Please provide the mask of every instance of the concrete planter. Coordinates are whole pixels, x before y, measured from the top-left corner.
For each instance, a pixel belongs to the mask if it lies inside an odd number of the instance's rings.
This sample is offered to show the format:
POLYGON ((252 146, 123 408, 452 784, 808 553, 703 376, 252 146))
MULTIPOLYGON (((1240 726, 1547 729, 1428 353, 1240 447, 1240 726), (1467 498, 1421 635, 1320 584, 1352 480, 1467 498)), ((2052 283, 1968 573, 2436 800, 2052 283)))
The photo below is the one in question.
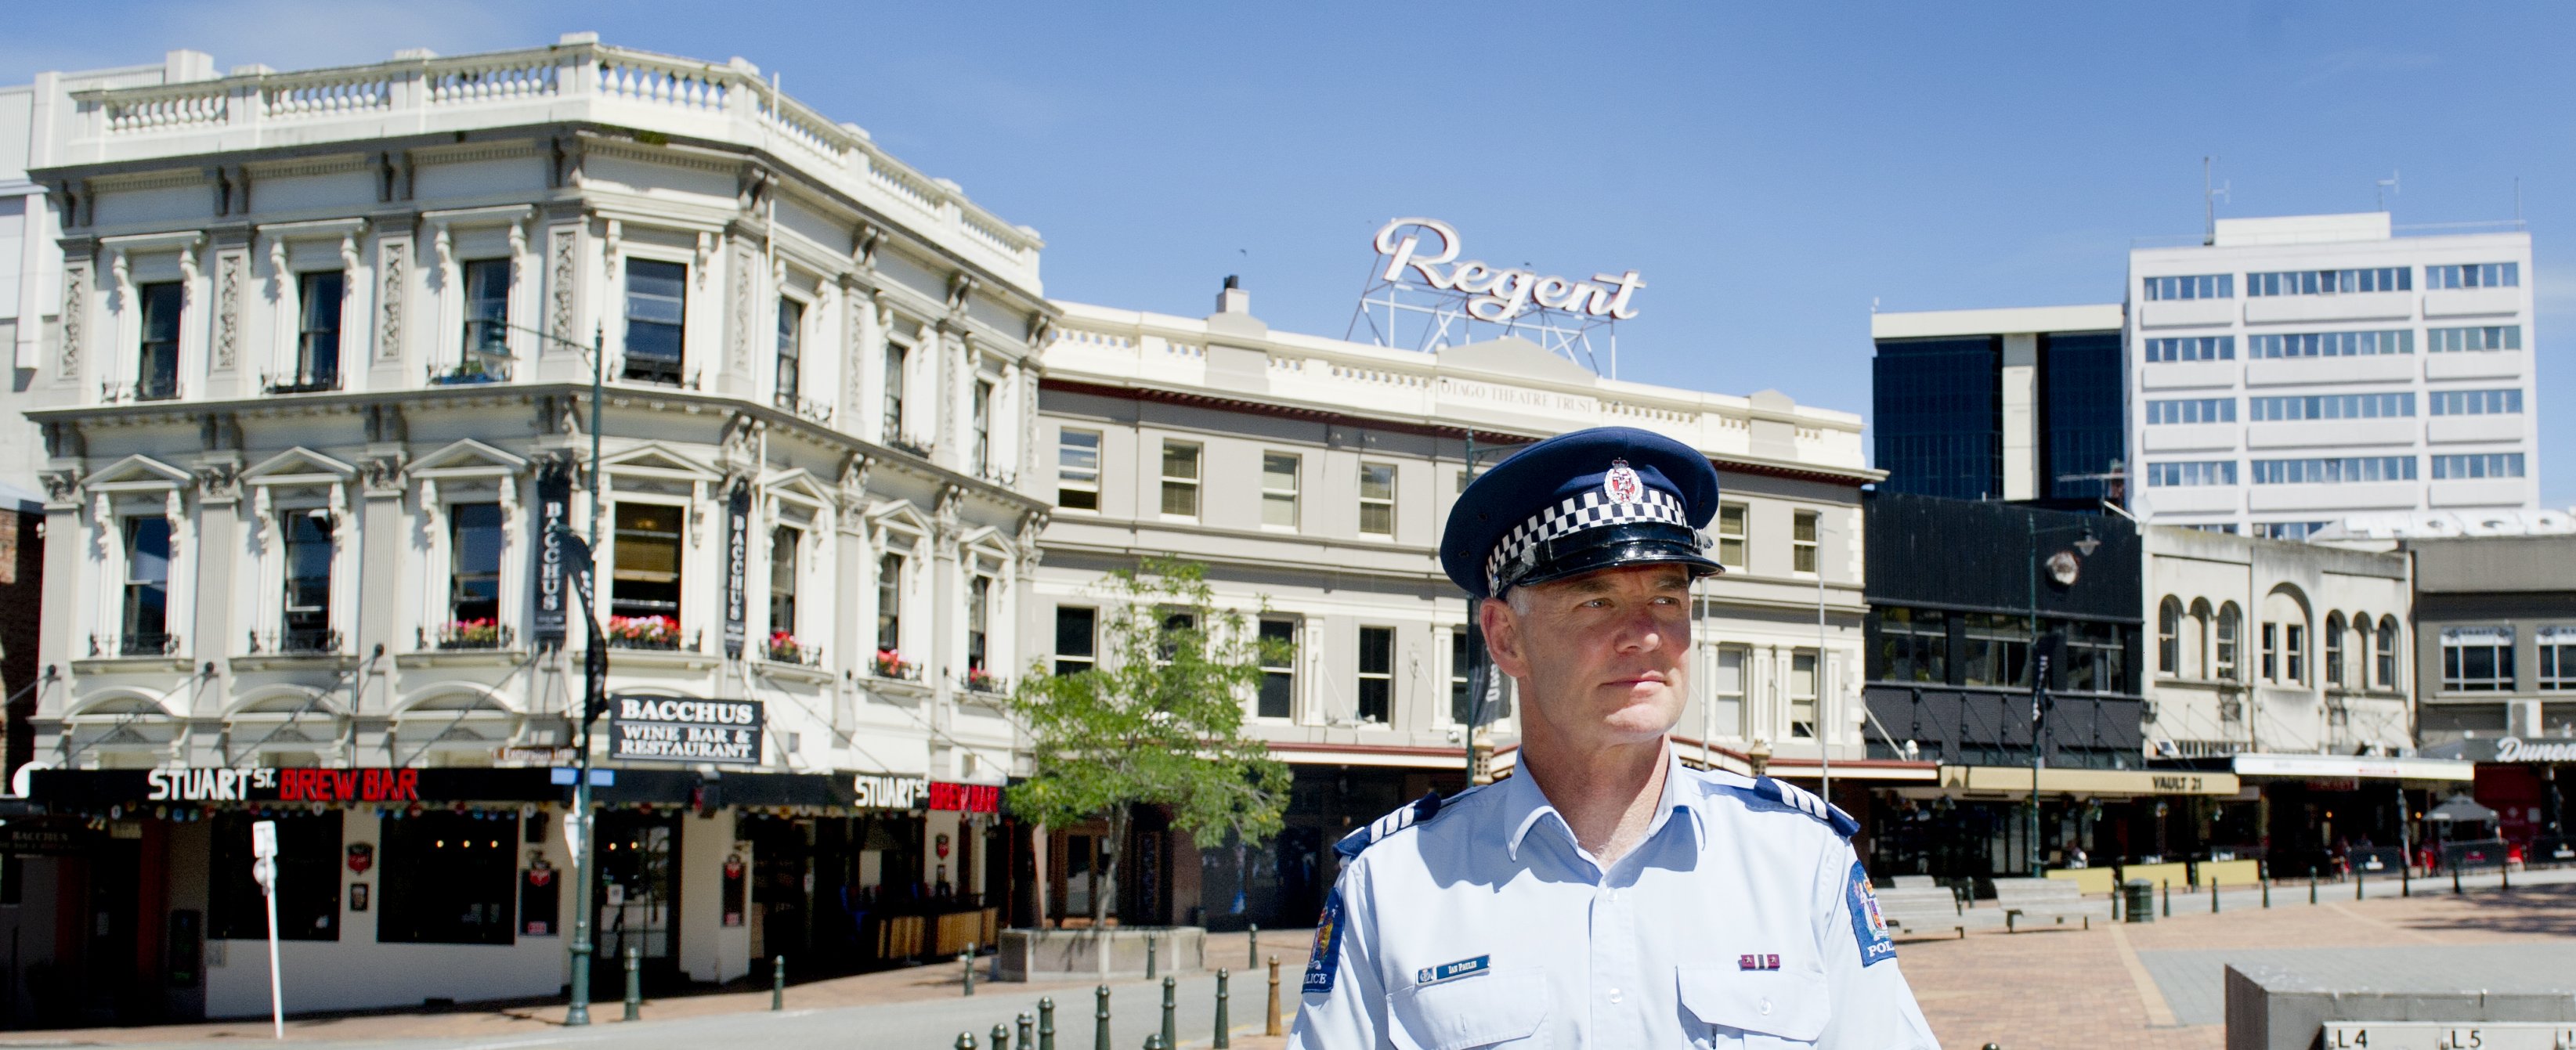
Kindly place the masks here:
POLYGON ((1198 927, 1114 927, 1102 930, 1009 929, 1002 931, 999 947, 999 971, 1004 981, 1092 979, 1132 979, 1146 977, 1148 942, 1152 942, 1157 974, 1197 972, 1205 968, 1205 929, 1198 927))

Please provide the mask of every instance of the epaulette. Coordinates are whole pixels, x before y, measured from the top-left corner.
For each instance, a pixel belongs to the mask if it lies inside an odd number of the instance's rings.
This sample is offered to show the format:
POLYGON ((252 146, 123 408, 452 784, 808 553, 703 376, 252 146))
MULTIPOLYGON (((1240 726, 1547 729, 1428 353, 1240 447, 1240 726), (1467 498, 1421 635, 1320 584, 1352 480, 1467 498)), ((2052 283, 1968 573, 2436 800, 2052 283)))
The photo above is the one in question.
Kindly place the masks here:
POLYGON ((1337 854, 1346 860, 1357 856, 1370 845, 1415 824, 1429 821, 1442 807, 1442 799, 1437 791, 1430 791, 1420 799, 1372 821, 1369 825, 1356 829, 1338 841, 1334 848, 1337 854))
POLYGON ((1851 838, 1859 829, 1859 822, 1847 813, 1805 789, 1766 776, 1755 778, 1748 787, 1731 787, 1727 788, 1756 802, 1797 811, 1828 825, 1842 838, 1851 838))

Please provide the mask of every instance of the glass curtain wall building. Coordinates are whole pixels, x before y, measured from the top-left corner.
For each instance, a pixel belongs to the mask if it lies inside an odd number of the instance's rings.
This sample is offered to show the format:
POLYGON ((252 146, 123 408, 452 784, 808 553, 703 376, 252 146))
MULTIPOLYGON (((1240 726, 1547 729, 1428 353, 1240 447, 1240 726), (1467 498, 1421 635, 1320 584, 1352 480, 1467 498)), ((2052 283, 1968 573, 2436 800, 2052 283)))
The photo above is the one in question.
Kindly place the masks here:
POLYGON ((2118 477, 2126 438, 2122 307, 2113 305, 1874 314, 1873 425, 1877 467, 1890 472, 1882 490, 1961 499, 2048 500, 2084 504, 2123 496, 2118 477))

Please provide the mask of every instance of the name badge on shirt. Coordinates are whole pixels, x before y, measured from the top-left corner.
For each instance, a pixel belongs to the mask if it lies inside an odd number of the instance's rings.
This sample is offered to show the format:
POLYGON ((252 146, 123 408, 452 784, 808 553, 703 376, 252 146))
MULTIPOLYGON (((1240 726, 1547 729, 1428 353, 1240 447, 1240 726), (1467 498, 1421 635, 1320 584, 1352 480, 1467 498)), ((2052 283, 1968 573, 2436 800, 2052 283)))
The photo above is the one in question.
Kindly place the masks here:
POLYGON ((1473 958, 1417 970, 1417 986, 1442 982, 1482 972, 1488 969, 1490 956, 1479 956, 1473 958))

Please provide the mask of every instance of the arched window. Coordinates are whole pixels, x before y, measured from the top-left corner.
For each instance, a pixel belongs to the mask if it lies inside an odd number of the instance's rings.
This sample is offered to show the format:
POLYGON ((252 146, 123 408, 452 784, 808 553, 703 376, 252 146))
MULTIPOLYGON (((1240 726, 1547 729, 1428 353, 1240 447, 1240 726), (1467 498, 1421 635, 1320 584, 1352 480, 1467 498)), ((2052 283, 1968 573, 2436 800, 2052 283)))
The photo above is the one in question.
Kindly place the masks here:
POLYGON ((2183 673, 2185 677, 2205 679, 2211 676, 2210 655, 2210 631, 2214 617, 2210 604, 2204 599, 2195 599, 2191 606, 2184 640, 2185 646, 2183 673))
POLYGON ((2307 677, 2311 643, 2305 607, 2295 592, 2285 587, 2264 596, 2260 624, 2261 680, 2286 684, 2305 684, 2307 677))
POLYGON ((2345 654, 2345 621, 2341 612, 2329 613, 2324 626, 2324 666, 2326 682, 2329 686, 2341 687, 2345 684, 2344 658, 2345 654))
POLYGON ((2158 624, 2158 672, 2167 676, 2177 675, 2180 670, 2180 634, 2182 615, 2182 606, 2176 597, 2168 596, 2160 604, 2158 624))
POLYGON ((2383 615, 2378 623, 2373 670, 2374 682, 2377 687, 2385 689, 2397 688, 2399 633, 2397 622, 2392 615, 2383 615))
POLYGON ((2242 629, 2242 613, 2232 601, 2221 605, 2216 622, 2216 677, 2229 681, 2241 681, 2240 648, 2242 629))

